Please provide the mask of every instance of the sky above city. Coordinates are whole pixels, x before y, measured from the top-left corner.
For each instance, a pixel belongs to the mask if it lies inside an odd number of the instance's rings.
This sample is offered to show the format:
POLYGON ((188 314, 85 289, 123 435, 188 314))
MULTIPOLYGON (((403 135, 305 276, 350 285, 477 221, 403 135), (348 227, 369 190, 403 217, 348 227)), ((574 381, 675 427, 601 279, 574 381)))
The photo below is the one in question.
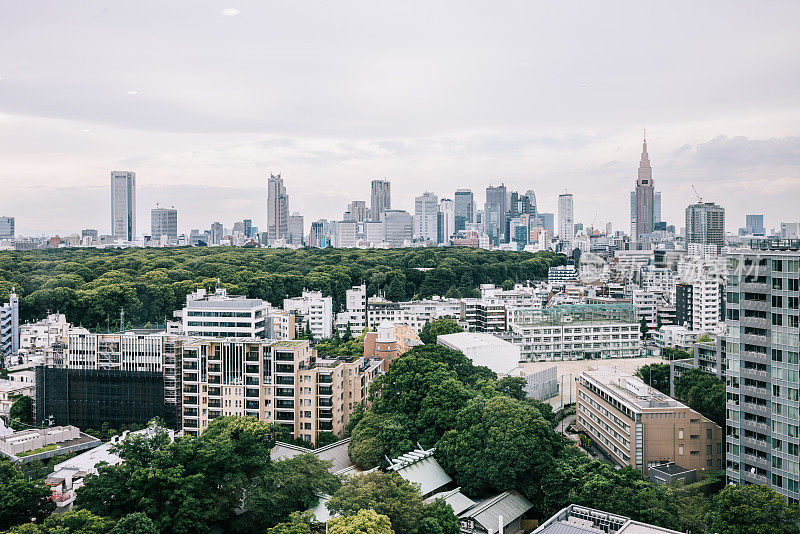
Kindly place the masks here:
POLYGON ((268 174, 279 171, 285 179, 291 211, 304 214, 306 225, 318 218, 339 219, 351 200, 369 200, 370 180, 383 177, 392 181, 392 207, 413 211, 413 197, 427 190, 451 199, 456 188, 472 188, 482 207, 486 185, 505 183, 511 190, 535 190, 540 211, 557 212, 557 194, 572 192, 576 221, 629 231, 629 192, 634 186, 645 128, 656 189, 662 191, 662 217, 680 229, 686 207, 698 197, 724 205, 729 232, 743 226, 746 213, 764 213, 767 229, 800 219, 800 2, 561 2, 201 1, 54 1, 4 2, 0 22, 0 215, 15 216, 18 235, 71 234, 88 227, 110 232, 110 170, 137 172, 137 231, 149 232, 149 210, 157 204, 179 208, 179 232, 249 218, 264 230, 268 174))

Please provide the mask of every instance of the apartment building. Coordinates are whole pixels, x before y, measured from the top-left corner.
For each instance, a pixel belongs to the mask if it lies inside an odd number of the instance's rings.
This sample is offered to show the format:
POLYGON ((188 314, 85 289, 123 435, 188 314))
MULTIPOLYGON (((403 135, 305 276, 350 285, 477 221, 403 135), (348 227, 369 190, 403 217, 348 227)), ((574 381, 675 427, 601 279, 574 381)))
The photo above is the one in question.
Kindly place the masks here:
POLYGON ((9 296, 9 302, 0 305, 0 368, 4 367, 4 360, 9 357, 16 354, 19 348, 19 299, 17 294, 12 291, 9 296))
POLYGON ((332 297, 323 297, 322 291, 307 291, 303 290, 301 296, 284 299, 283 306, 284 311, 294 313, 300 317, 296 324, 299 326, 309 325, 313 338, 317 340, 324 338, 328 338, 332 336, 333 324, 334 320, 333 313, 332 297))
POLYGON ((475 332, 495 332, 508 330, 508 314, 506 305, 504 303, 490 299, 463 299, 460 303, 460 318, 462 322, 466 324, 468 329, 475 332))
POLYGON ((621 466, 632 466, 647 476, 650 467, 671 462, 699 472, 722 469, 724 454, 722 446, 724 440, 722 428, 685 405, 652 389, 635 376, 607 367, 584 372, 580 375, 577 386, 577 424, 608 457, 621 466))
POLYGON ((727 459, 727 479, 734 483, 768 485, 792 502, 800 500, 800 363, 799 299, 800 241, 765 240, 752 243, 753 250, 739 250, 729 253, 727 269, 726 321, 727 329, 724 340, 726 393, 727 459))
POLYGON ((365 402, 370 384, 380 371, 380 360, 366 360, 362 357, 349 359, 318 356, 307 341, 221 340, 204 340, 184 343, 182 353, 182 429, 189 434, 197 435, 217 416, 249 416, 283 425, 298 438, 315 443, 319 432, 330 432, 341 436, 356 405, 365 402))
POLYGON ((657 328, 657 300, 656 296, 653 292, 641 290, 634 290, 632 293, 632 304, 636 307, 640 319, 645 318, 648 330, 653 330, 657 328))
POLYGON ((367 325, 372 331, 385 321, 392 323, 400 323, 408 325, 416 334, 420 332, 426 323, 438 318, 451 318, 458 321, 461 313, 461 302, 457 299, 445 299, 437 298, 419 301, 397 302, 389 301, 381 297, 370 297, 367 303, 367 325))
POLYGON ((509 313, 509 332, 499 336, 521 347, 522 360, 539 361, 592 359, 637 357, 641 354, 642 344, 640 339, 637 309, 632 304, 615 303, 611 304, 585 304, 552 306, 544 309, 516 308, 509 313))
POLYGON ((366 315, 367 298, 366 291, 366 285, 355 286, 350 289, 346 290, 346 310, 336 315, 336 326, 340 333, 345 332, 349 324, 351 334, 355 337, 360 336, 366 327, 367 320, 366 315))
POLYGON ((231 337, 250 338, 254 337, 261 338, 266 337, 266 319, 268 304, 260 299, 250 299, 243 296, 229 296, 225 288, 217 288, 213 294, 207 294, 203 288, 186 296, 186 305, 183 310, 175 312, 175 316, 182 320, 182 330, 184 335, 193 336, 226 338, 231 337))

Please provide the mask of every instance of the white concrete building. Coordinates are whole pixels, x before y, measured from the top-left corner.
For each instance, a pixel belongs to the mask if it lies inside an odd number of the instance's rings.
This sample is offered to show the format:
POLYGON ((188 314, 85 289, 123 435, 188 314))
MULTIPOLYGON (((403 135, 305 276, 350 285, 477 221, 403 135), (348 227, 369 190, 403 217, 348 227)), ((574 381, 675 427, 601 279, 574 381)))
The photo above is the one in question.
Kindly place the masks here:
POLYGON ((349 323, 351 334, 355 337, 360 336, 366 327, 366 308, 367 304, 366 289, 366 284, 359 286, 355 286, 346 291, 346 310, 337 314, 336 323, 337 328, 341 334, 345 332, 349 323))
POLYGON ((691 330, 679 325, 666 325, 653 332, 653 338, 657 345, 661 347, 672 347, 684 350, 691 350, 696 340, 703 332, 691 330))
POLYGON ((333 322, 334 322, 332 301, 332 297, 324 297, 320 291, 303 291, 301 296, 287 299, 284 299, 283 307, 285 311, 295 313, 301 317, 303 324, 308 323, 310 327, 313 338, 316 339, 328 338, 332 336, 333 322))
POLYGON ((193 293, 187 295, 186 305, 183 310, 175 312, 175 316, 181 318, 184 335, 206 337, 221 337, 262 338, 266 336, 265 316, 267 312, 268 304, 260 299, 249 299, 243 296, 229 296, 224 288, 219 288, 212 294, 207 294, 204 289, 200 289, 193 293))
POLYGON ((414 238, 423 241, 437 242, 438 216, 438 198, 435 193, 425 192, 424 194, 415 198, 414 229, 414 238))
POLYGON ((502 334, 504 338, 519 346, 524 360, 533 361, 628 358, 641 356, 641 345, 638 315, 633 304, 589 304, 553 306, 543 309, 532 309, 518 308, 511 311, 509 317, 511 332, 502 334))
POLYGON ((488 333, 463 332, 437 336, 437 343, 448 348, 460 351, 470 359, 475 366, 486 366, 499 375, 507 375, 518 367, 521 355, 519 347, 500 338, 488 333))
POLYGON ((642 317, 646 318, 648 330, 654 330, 657 326, 657 299, 655 294, 649 291, 639 290, 634 290, 632 293, 632 304, 636 307, 639 317, 639 321, 642 317))
POLYGON ((355 221, 349 220, 351 221, 339 221, 337 224, 337 231, 336 248, 355 248, 357 244, 357 231, 358 223, 355 221))

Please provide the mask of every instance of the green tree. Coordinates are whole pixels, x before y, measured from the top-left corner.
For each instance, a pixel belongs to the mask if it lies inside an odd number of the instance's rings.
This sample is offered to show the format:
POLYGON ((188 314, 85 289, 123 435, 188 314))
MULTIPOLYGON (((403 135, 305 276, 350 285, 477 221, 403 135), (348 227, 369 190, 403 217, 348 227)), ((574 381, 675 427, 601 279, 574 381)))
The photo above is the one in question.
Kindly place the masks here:
POLYGON ((280 430, 277 426, 244 417, 222 417, 214 420, 199 438, 185 437, 171 443, 165 431, 156 431, 150 436, 131 436, 116 447, 123 461, 120 465, 99 467, 98 474, 87 476, 82 487, 77 490, 77 505, 96 514, 117 519, 134 512, 143 512, 154 522, 159 530, 180 533, 203 531, 213 524, 231 519, 234 512, 242 503, 246 492, 266 473, 270 465, 270 451, 280 430))
POLYGON ((797 534, 800 530, 800 510, 797 504, 787 505, 785 498, 767 486, 746 485, 742 486, 728 485, 714 498, 711 507, 706 516, 709 531, 721 534, 797 534))
POLYGON ((646 316, 641 318, 640 327, 640 332, 643 338, 644 337, 648 334, 649 329, 648 328, 646 316))
POLYGON ((10 462, 4 459, 0 459, 0 530, 6 530, 13 526, 33 520, 38 522, 47 517, 55 508, 55 503, 50 499, 51 491, 49 487, 37 482, 28 482, 23 476, 22 472, 10 462))
POLYGON ((708 334, 704 334, 697 338, 695 342, 698 343, 711 342, 713 341, 711 337, 708 334))
POLYGON ((541 510, 542 477, 555 467, 555 460, 564 446, 562 440, 552 429, 551 425, 533 405, 515 400, 505 396, 498 396, 488 399, 481 397, 474 398, 459 412, 455 425, 445 433, 438 445, 436 454, 442 466, 468 494, 479 496, 515 489, 519 490, 541 510))
POLYGON ((363 469, 369 469, 385 464, 385 457, 393 458, 414 448, 414 443, 410 438, 410 432, 407 418, 396 414, 379 414, 369 409, 352 431, 351 439, 348 445, 348 454, 353 463, 363 469))
POLYGON ((262 532, 267 527, 273 526, 289 517, 293 511, 309 509, 318 501, 317 494, 332 494, 341 486, 339 479, 327 471, 333 463, 321 460, 315 455, 308 453, 272 463, 267 472, 252 485, 245 498, 245 508, 249 511, 235 520, 238 532, 262 532))
POLYGON ((422 514, 423 504, 418 489, 395 473, 385 473, 373 471, 368 473, 352 477, 336 492, 326 504, 331 513, 338 514, 346 517, 357 515, 360 510, 372 510, 389 518, 393 531, 400 533, 411 533, 415 531, 422 514))
POLYGON ((506 395, 517 400, 525 400, 526 394, 524 388, 527 384, 526 378, 507 376, 497 380, 497 389, 501 394, 506 395))
POLYGON ((698 369, 691 369, 681 373, 675 380, 675 396, 690 407, 721 426, 725 427, 725 385, 723 381, 698 369))
POLYGON ((646 383, 662 393, 670 395, 670 368, 669 364, 655 363, 640 366, 635 374, 646 383))
POLYGON ((435 499, 432 503, 425 505, 422 512, 422 517, 417 528, 417 534, 458 534, 460 531, 459 521, 451 506, 442 499, 435 499))
POLYGON ((328 530, 329 534, 394 534, 389 518, 372 510, 360 510, 354 515, 331 520, 328 530))
POLYGON ((353 338, 352 333, 350 322, 348 320, 347 325, 344 334, 342 337, 342 341, 346 342, 351 340, 353 338))
POLYGON ((109 534, 159 534, 154 522, 144 514, 140 512, 136 512, 121 518, 111 530, 109 534))
POLYGON ((309 511, 304 512, 294 511, 290 516, 288 521, 280 523, 273 527, 266 530, 266 534, 312 534, 311 523, 314 518, 313 513, 309 511))
POLYGON ((28 428, 32 421, 32 400, 30 396, 18 395, 14 401, 10 409, 9 416, 12 422, 11 426, 16 429, 23 429, 28 428))
POLYGON ((463 332, 463 329, 453 319, 445 318, 438 318, 425 324, 425 325, 420 333, 420 339, 427 344, 435 344, 437 336, 454 333, 463 332))
MULTIPOLYGON (((12 534, 110 534, 114 521, 98 516, 85 510, 72 510, 61 514, 55 514, 47 518, 41 524, 29 523, 12 528, 8 533, 12 534)), ((147 531, 141 534, 151 534, 147 531)))
POLYGON ((507 279, 501 283, 501 289, 504 291, 509 291, 514 289, 515 283, 512 279, 507 279))

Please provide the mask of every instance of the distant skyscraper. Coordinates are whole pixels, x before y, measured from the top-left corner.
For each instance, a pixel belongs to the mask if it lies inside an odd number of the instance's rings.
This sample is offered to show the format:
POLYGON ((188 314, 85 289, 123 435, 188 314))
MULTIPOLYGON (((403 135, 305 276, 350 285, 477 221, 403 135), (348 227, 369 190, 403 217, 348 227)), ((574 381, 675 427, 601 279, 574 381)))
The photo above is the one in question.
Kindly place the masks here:
POLYGON ((453 235, 455 232, 455 204, 453 200, 444 198, 440 200, 439 209, 440 215, 438 219, 438 242, 441 243, 449 244, 453 235))
POLYGON ((765 235, 765 230, 763 220, 764 217, 763 214, 753 214, 749 215, 746 215, 746 230, 747 234, 754 235, 765 235))
POLYGON ((267 238, 270 245, 281 239, 286 239, 288 234, 289 198, 280 174, 275 175, 271 173, 268 183, 267 218, 267 238))
POLYGON ((413 218, 408 212, 401 210, 392 210, 388 209, 384 211, 382 220, 384 221, 385 225, 386 240, 392 248, 398 248, 403 246, 404 241, 413 239, 413 218))
POLYGON ((724 208, 714 203, 706 202, 699 202, 699 203, 691 205, 686 208, 685 222, 686 226, 686 243, 711 244, 717 245, 718 248, 724 245, 725 233, 724 227, 725 219, 725 213, 724 208))
POLYGON ((654 186, 652 176, 652 171, 647 150, 646 137, 643 141, 643 150, 641 156, 636 187, 636 239, 639 240, 639 236, 653 233, 654 229, 654 186))
POLYGON ((357 200, 352 202, 348 205, 348 209, 344 215, 343 220, 350 221, 363 222, 367 220, 367 211, 366 202, 362 200, 357 200))
POLYGON ((244 231, 244 235, 249 238, 254 236, 253 235, 253 231, 252 220, 248 219, 245 219, 241 222, 243 222, 244 231))
POLYGON ((474 215, 474 199, 472 191, 468 189, 459 189, 455 192, 454 201, 454 225, 455 232, 465 229, 467 223, 474 222, 473 213, 474 215))
POLYGON ((309 246, 318 248, 327 246, 329 243, 326 242, 326 236, 325 221, 321 220, 311 222, 309 238, 309 246))
POLYGON ((0 240, 13 240, 15 237, 15 217, 0 217, 0 240))
POLYGON ((537 205, 535 193, 533 190, 529 190, 524 194, 528 198, 528 202, 530 207, 530 214, 536 217, 538 213, 537 209, 537 205))
POLYGON ((559 239, 565 243, 565 249, 570 248, 574 238, 573 198, 572 194, 566 193, 559 195, 558 209, 559 239))
POLYGON ((391 201, 390 182, 387 180, 373 180, 371 183, 371 201, 370 218, 373 220, 381 220, 381 216, 383 212, 391 208, 391 201))
POLYGON ((502 184, 499 186, 490 186, 486 188, 486 199, 484 213, 484 229, 491 242, 496 245, 505 240, 506 217, 508 197, 506 187, 502 184))
POLYGON ((304 243, 304 218, 300 213, 296 212, 288 217, 288 238, 287 240, 289 244, 302 246, 304 243))
POLYGON ((419 240, 437 242, 438 234, 438 196, 430 192, 425 192, 424 194, 415 198, 414 231, 414 237, 419 240))
POLYGON ((211 244, 220 244, 223 238, 224 231, 223 226, 220 222, 214 222, 211 226, 211 230, 210 234, 211 244))
POLYGON ((165 235, 172 241, 177 241, 178 231, 177 214, 177 210, 173 208, 163 208, 157 207, 151 210, 151 237, 155 239, 165 235))
POLYGON ((555 235, 555 224, 554 220, 555 218, 553 213, 539 213, 538 216, 542 222, 542 227, 549 231, 551 236, 555 235))
POLYGON ((135 172, 121 171, 111 171, 111 214, 112 236, 125 241, 134 241, 136 237, 136 177, 135 172))

